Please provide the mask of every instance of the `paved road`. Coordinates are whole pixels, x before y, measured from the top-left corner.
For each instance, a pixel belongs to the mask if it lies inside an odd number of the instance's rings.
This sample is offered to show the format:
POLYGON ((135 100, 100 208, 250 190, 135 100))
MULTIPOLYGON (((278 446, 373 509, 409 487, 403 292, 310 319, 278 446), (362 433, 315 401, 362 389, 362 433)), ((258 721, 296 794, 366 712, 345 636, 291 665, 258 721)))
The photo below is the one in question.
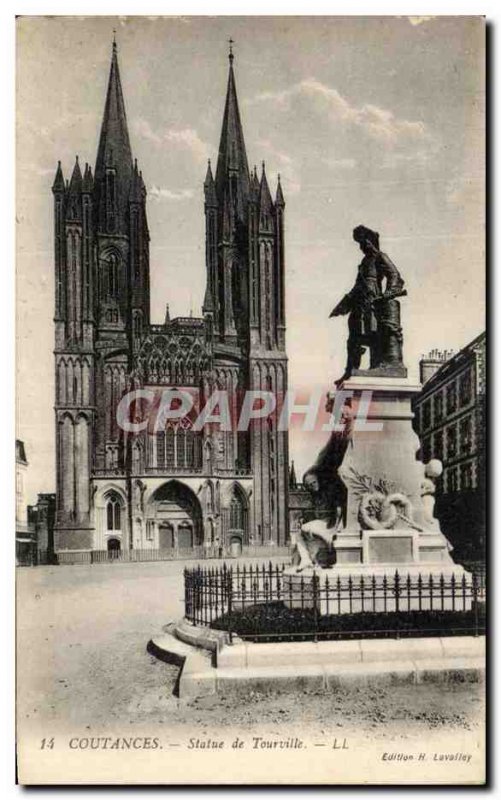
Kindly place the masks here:
POLYGON ((359 689, 354 693, 338 693, 332 697, 317 692, 309 698, 306 710, 294 697, 286 698, 275 695, 262 698, 245 692, 239 705, 219 697, 182 704, 171 694, 178 669, 160 662, 145 652, 146 642, 169 621, 181 617, 183 612, 183 567, 190 562, 157 562, 153 563, 25 568, 17 569, 18 609, 18 715, 21 730, 38 731, 45 736, 53 727, 96 731, 124 725, 200 724, 249 725, 267 720, 272 724, 314 723, 318 720, 334 729, 340 722, 387 734, 407 736, 412 725, 419 729, 457 727, 466 730, 475 725, 482 700, 482 689, 474 685, 443 687, 399 687, 377 692, 359 689))
MULTIPOLYGON (((178 670, 146 654, 146 642, 168 622, 183 615, 182 569, 187 562, 160 562, 154 563, 25 568, 17 569, 18 611, 18 726, 20 762, 22 774, 36 766, 49 768, 49 780, 60 780, 63 762, 54 761, 57 756, 72 766, 74 780, 87 781, 86 760, 68 750, 69 737, 136 736, 159 736, 168 749, 167 737, 176 738, 183 754, 192 735, 208 738, 217 735, 310 736, 332 744, 336 737, 350 737, 363 755, 369 742, 385 748, 391 741, 409 748, 414 738, 419 744, 439 735, 445 747, 462 747, 481 754, 481 731, 482 687, 472 684, 445 686, 397 686, 371 690, 367 687, 335 692, 318 691, 284 695, 272 691, 262 695, 247 688, 237 700, 227 697, 211 697, 182 702, 172 694, 178 670), (55 736, 55 751, 40 752, 42 738, 55 736)), ((133 770, 128 780, 135 779, 135 761, 117 761, 118 774, 125 775, 124 768, 133 770)), ((181 772, 177 780, 186 780, 186 769, 173 760, 170 767, 181 772)), ((219 767, 214 780, 222 779, 219 767)))

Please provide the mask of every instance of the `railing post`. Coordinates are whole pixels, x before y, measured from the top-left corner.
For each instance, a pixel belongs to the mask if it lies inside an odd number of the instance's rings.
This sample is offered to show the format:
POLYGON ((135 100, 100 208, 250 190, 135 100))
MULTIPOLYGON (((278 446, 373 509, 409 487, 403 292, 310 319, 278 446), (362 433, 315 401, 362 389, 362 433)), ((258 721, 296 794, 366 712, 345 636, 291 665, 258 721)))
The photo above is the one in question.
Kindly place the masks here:
POLYGON ((477 638, 479 634, 478 613, 478 577, 476 572, 474 571, 472 575, 472 600, 474 608, 474 634, 477 638))
POLYGON ((184 583, 184 594, 185 614, 186 618, 190 619, 189 605, 189 601, 188 578, 188 571, 185 567, 183 571, 184 583))
POLYGON ((400 575, 397 569, 395 572, 394 584, 395 606, 395 610, 398 614, 399 610, 400 588, 400 575))
POLYGON ((319 613, 319 578, 316 572, 314 572, 312 578, 313 601, 314 617, 314 641, 317 642, 318 640, 319 613))
POLYGON ((228 615, 229 637, 230 646, 233 642, 232 619, 233 593, 233 584, 232 571, 231 569, 227 573, 228 588, 227 586, 228 593, 228 615))

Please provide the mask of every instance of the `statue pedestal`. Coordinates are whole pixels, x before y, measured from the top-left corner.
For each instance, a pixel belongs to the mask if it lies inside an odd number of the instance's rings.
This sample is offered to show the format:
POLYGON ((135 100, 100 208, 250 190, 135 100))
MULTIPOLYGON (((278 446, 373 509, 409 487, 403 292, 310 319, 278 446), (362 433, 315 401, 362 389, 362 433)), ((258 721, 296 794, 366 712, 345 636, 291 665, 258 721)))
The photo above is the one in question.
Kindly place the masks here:
MULTIPOLYGON (((347 592, 348 575, 365 593, 374 575, 376 582, 377 610, 383 610, 382 605, 393 602, 386 610, 395 610, 394 582, 409 585, 412 596, 398 610, 470 608, 463 592, 470 595, 471 575, 453 561, 450 554, 451 548, 433 515, 433 494, 428 491, 432 482, 425 477, 425 467, 416 457, 420 442, 412 427, 411 399, 421 388, 402 378, 358 375, 350 378, 338 389, 351 398, 353 413, 350 440, 338 473, 347 489, 345 524, 341 530, 328 529, 325 520, 314 520, 301 528, 313 543, 315 534, 331 540, 335 556, 335 564, 327 569, 288 569, 284 576, 284 602, 292 607, 305 606, 305 584, 313 602, 313 574, 319 578, 321 613, 348 613, 349 597, 339 604, 322 597, 326 585, 332 588, 340 578, 347 592), (429 587, 427 605, 423 605, 425 595, 419 596, 418 582, 429 587), (450 597, 444 599, 444 580, 450 597), (361 406, 368 409, 361 419, 361 406)), ((361 596, 351 611, 363 610, 361 596)))

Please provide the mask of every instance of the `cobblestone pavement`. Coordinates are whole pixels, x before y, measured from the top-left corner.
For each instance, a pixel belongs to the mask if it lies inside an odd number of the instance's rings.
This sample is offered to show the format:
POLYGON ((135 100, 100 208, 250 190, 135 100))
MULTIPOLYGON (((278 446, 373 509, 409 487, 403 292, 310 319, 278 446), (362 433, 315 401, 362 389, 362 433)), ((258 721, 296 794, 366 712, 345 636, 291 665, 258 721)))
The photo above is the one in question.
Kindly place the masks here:
POLYGON ((55 729, 75 730, 80 733, 102 733, 112 729, 146 730, 153 736, 159 731, 177 730, 180 737, 194 730, 203 737, 216 729, 269 732, 290 735, 311 730, 327 735, 353 733, 401 739, 449 730, 478 731, 482 723, 483 687, 477 684, 402 686, 379 689, 362 688, 332 692, 311 692, 306 695, 245 692, 238 701, 220 696, 182 702, 171 694, 178 670, 145 653, 146 642, 169 621, 182 616, 182 569, 186 562, 159 562, 155 563, 26 568, 17 569, 18 613, 18 717, 20 730, 40 730, 44 735, 55 729))

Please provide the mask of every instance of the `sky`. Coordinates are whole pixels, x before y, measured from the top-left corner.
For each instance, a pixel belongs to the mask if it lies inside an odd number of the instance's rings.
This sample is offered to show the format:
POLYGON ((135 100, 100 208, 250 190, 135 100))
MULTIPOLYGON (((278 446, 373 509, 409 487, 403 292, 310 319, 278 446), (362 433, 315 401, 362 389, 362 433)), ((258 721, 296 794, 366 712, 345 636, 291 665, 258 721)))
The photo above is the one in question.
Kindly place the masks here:
MULTIPOLYGON (((364 224, 380 232, 381 247, 398 266, 409 294, 401 301, 405 360, 411 380, 417 381, 419 358, 433 348, 458 350, 485 328, 484 137, 484 25, 478 17, 24 17, 17 20, 17 178, 16 193, 17 265, 17 436, 25 441, 28 459, 28 502, 35 502, 37 492, 55 491, 53 323, 54 304, 52 184, 58 159, 69 178, 76 157, 94 167, 115 29, 132 148, 146 184, 150 243, 152 322, 163 322, 167 302, 172 315, 199 314, 205 289, 203 187, 208 157, 216 164, 228 72, 228 38, 234 39, 235 75, 249 165, 265 163, 273 194, 279 172, 286 202, 286 300, 289 385, 299 391, 331 386, 344 369, 347 318, 328 319, 330 311, 354 282, 361 253, 350 236, 355 225, 364 224)), ((289 438, 298 477, 314 460, 321 441, 294 428, 289 438)))

